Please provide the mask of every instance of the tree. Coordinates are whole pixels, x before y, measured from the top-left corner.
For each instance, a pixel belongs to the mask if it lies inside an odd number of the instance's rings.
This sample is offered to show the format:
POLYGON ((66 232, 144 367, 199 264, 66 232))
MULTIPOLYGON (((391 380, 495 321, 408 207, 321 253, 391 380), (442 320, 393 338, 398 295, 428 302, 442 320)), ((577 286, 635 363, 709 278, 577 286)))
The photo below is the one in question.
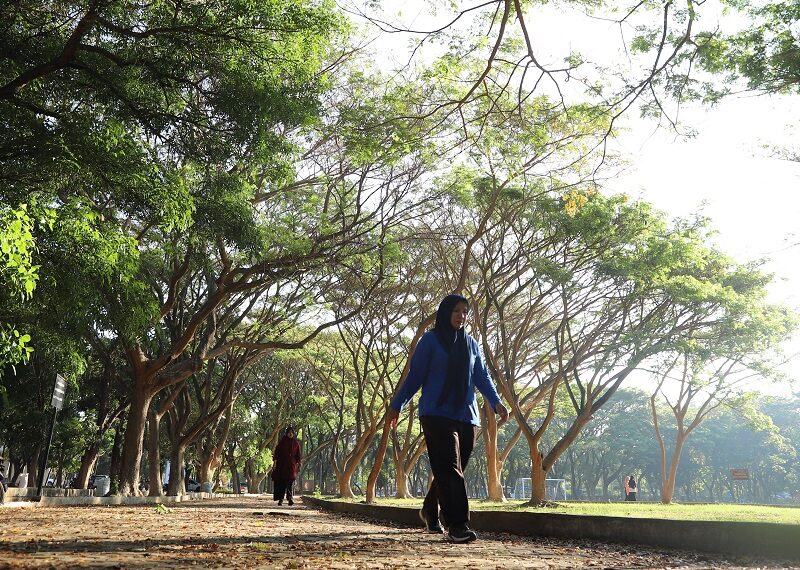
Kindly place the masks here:
MULTIPOLYGON (((193 222, 191 238, 236 242, 242 252, 245 240, 257 237, 250 226, 241 223, 224 226, 230 219, 243 222, 257 210, 243 193, 254 170, 262 190, 285 179, 293 144, 283 133, 310 122, 318 113, 318 96, 324 84, 319 65, 332 37, 340 29, 336 17, 326 6, 306 7, 299 2, 262 3, 246 6, 225 1, 201 7, 161 3, 135 9, 98 3, 33 10, 28 5, 10 5, 3 10, 7 31, 1 48, 9 63, 0 79, 1 114, 13 136, 3 140, 4 170, 8 175, 3 201, 34 193, 53 206, 60 224, 72 223, 79 230, 62 238, 95 242, 116 279, 102 281, 98 296, 106 302, 95 315, 96 327, 121 338, 134 381, 123 462, 122 492, 136 493, 144 420, 150 400, 160 390, 189 376, 198 366, 189 359, 162 370, 183 352, 220 301, 230 292, 224 276, 202 311, 159 357, 149 358, 140 339, 147 337, 147 330, 176 300, 166 295, 160 305, 146 295, 147 281, 139 272, 141 258, 166 243, 176 259, 167 284, 177 285, 184 269, 183 260, 208 246, 206 240, 189 247, 172 239, 193 222)), ((97 266, 87 265, 83 281, 96 284, 97 266)), ((255 269, 245 260, 250 271, 233 289, 248 281, 255 269)))
POLYGON ((689 435, 724 403, 740 397, 745 383, 758 375, 767 379, 771 373, 767 353, 786 337, 794 326, 794 320, 785 310, 765 304, 764 276, 753 270, 749 272, 742 268, 729 274, 726 293, 731 296, 732 309, 719 326, 707 329, 697 337, 690 330, 682 350, 668 359, 659 375, 659 380, 650 398, 652 419, 661 454, 661 501, 666 504, 672 502, 681 453, 689 435), (676 427, 673 450, 669 458, 659 424, 658 408, 656 402, 659 396, 665 401, 675 417, 676 427), (677 392, 670 389, 670 379, 676 386, 677 392), (675 378, 671 376, 676 367, 679 372, 675 378))
POLYGON ((102 448, 107 442, 109 432, 127 407, 127 401, 124 395, 124 387, 116 372, 120 369, 119 363, 115 363, 114 359, 119 360, 120 356, 111 345, 100 339, 93 339, 93 353, 87 360, 87 368, 79 385, 78 408, 84 415, 85 420, 82 424, 86 439, 85 447, 82 454, 78 474, 72 486, 82 489, 88 488, 89 479, 102 448))
POLYGON ((33 264, 33 221, 29 214, 27 204, 23 204, 15 209, 0 203, 0 277, 4 284, 2 295, 0 299, 0 377, 7 365, 27 360, 33 350, 28 344, 31 338, 29 334, 17 330, 11 321, 12 317, 9 305, 17 305, 31 298, 38 278, 37 266, 33 264))
MULTIPOLYGON (((709 32, 698 35, 696 40, 700 62, 704 69, 723 76, 735 85, 735 80, 743 76, 749 89, 778 93, 796 93, 800 82, 800 27, 796 24, 800 18, 800 9, 796 2, 786 0, 766 3, 745 1, 725 2, 725 5, 744 17, 745 24, 736 33, 709 32)), ((727 94, 732 89, 728 87, 713 95, 727 94)))

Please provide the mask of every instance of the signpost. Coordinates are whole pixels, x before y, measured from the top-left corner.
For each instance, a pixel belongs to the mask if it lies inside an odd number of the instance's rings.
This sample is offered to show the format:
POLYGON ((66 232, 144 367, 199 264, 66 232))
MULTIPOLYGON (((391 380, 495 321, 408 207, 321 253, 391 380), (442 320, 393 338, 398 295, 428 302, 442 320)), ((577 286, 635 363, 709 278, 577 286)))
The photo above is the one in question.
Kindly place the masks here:
POLYGON ((45 451, 43 461, 40 468, 37 492, 37 496, 41 501, 42 491, 44 484, 45 473, 49 456, 49 452, 52 442, 58 411, 62 409, 66 386, 66 379, 57 373, 51 404, 54 409, 54 413, 51 422, 49 437, 45 451))
POLYGON ((731 488, 732 495, 735 501, 739 501, 744 489, 744 483, 736 483, 750 480, 749 470, 744 468, 732 468, 730 471, 732 483, 731 488))
POLYGON ((66 381, 60 374, 56 374, 56 381, 52 398, 51 404, 53 408, 57 411, 62 409, 63 405, 63 399, 65 392, 66 385, 66 381))
POLYGON ((750 478, 748 469, 731 469, 730 471, 731 475, 731 479, 735 481, 742 481, 749 480, 750 478))

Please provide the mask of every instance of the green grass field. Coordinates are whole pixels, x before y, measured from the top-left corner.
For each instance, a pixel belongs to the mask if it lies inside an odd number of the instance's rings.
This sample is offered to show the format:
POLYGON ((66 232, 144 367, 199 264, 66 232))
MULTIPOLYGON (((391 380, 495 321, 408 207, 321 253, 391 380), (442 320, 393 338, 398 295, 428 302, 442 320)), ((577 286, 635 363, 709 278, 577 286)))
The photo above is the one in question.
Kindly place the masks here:
MULTIPOLYGON (((472 499, 470 503, 471 510, 505 510, 527 512, 565 513, 565 514, 687 520, 765 522, 800 525, 800 507, 786 507, 726 504, 678 504, 664 505, 657 503, 645 503, 641 502, 631 503, 620 502, 610 503, 570 502, 559 503, 553 507, 524 507, 522 501, 509 501, 504 504, 472 499)), ((422 505, 421 499, 409 499, 377 498, 375 504, 379 505, 418 508, 422 505)), ((363 498, 359 497, 348 502, 362 502, 363 498)), ((345 500, 331 497, 323 497, 330 500, 345 500)))

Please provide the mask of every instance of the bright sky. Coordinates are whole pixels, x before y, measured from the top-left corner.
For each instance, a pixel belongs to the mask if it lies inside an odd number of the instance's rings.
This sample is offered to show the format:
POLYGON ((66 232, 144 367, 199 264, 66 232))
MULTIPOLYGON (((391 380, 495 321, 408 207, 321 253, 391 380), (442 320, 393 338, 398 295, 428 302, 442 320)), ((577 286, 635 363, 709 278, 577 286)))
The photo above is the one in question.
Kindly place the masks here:
MULTIPOLYGON (((800 244, 800 206, 800 163, 777 158, 766 147, 789 147, 800 127, 800 105, 797 97, 772 97, 747 95, 732 98, 713 108, 698 106, 681 110, 680 121, 697 132, 696 138, 682 139, 650 122, 639 119, 634 109, 627 115, 627 130, 617 141, 631 165, 626 173, 606 184, 607 190, 622 192, 647 200, 672 217, 688 216, 702 208, 719 232, 717 243, 722 250, 741 262, 767 257, 771 259, 764 269, 775 274, 776 279, 771 291, 772 300, 800 311, 800 244)), ((628 40, 634 34, 632 29, 621 30, 616 24, 591 19, 563 4, 558 6, 534 4, 527 22, 539 61, 545 64, 560 62, 570 50, 577 50, 598 62, 617 67, 634 66, 621 50, 621 32, 628 40)), ((393 23, 424 30, 433 29, 452 19, 452 13, 445 9, 432 16, 429 7, 441 4, 424 0, 384 0, 382 18, 393 23)), ((378 61, 405 61, 408 43, 413 36, 408 34, 380 34, 372 27, 369 35, 377 35, 375 46, 378 61)), ((728 26, 731 22, 720 17, 719 5, 707 0, 703 24, 707 27, 728 26)), ((800 354, 799 334, 785 344, 787 355, 800 354)), ((800 380, 800 359, 799 355, 785 368, 791 375, 800 380)), ((457 3, 463 7, 481 4, 477 1, 457 3)), ((781 394, 790 390, 783 386, 781 394)))
MULTIPOLYGON (((728 101, 718 108, 698 110, 688 121, 699 134, 692 140, 677 140, 666 132, 652 133, 652 128, 642 123, 623 139, 631 161, 631 171, 607 186, 647 200, 672 216, 688 216, 702 207, 718 231, 717 243, 722 250, 742 262, 768 258, 765 270, 776 275, 770 291, 771 300, 800 311, 800 163, 778 158, 767 147, 791 145, 792 128, 800 128, 800 106, 789 97, 748 97, 728 101)), ((784 347, 787 356, 800 354, 800 335, 796 335, 784 347)), ((800 357, 796 357, 784 370, 800 380, 800 357)))
POLYGON ((767 257, 774 261, 767 266, 777 277, 790 280, 777 283, 774 292, 777 300, 800 308, 800 244, 800 208, 800 163, 777 157, 770 147, 788 148, 791 144, 792 127, 800 127, 800 105, 788 97, 750 97, 731 100, 716 108, 702 110, 689 120, 698 133, 697 138, 677 140, 667 132, 652 133, 646 124, 640 126, 623 140, 631 161, 631 173, 610 184, 635 196, 640 196, 672 215, 686 215, 698 210, 705 201, 704 212, 711 217, 719 232, 718 245, 742 261, 767 257))

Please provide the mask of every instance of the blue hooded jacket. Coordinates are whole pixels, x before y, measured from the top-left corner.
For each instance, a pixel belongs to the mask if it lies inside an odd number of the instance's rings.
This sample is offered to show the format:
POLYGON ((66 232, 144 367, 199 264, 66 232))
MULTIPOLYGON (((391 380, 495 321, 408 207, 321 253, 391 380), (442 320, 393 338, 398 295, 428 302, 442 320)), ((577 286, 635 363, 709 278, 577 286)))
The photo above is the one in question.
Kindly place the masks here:
POLYGON ((494 409, 501 402, 493 382, 490 377, 477 343, 470 335, 466 335, 470 374, 467 389, 468 398, 466 404, 455 406, 450 398, 440 398, 445 387, 449 360, 449 354, 444 348, 435 331, 431 330, 425 333, 420 340, 412 357, 409 372, 401 388, 389 405, 398 412, 407 404, 418 390, 422 387, 422 393, 419 404, 419 416, 438 416, 479 426, 480 418, 474 393, 476 387, 494 409))

